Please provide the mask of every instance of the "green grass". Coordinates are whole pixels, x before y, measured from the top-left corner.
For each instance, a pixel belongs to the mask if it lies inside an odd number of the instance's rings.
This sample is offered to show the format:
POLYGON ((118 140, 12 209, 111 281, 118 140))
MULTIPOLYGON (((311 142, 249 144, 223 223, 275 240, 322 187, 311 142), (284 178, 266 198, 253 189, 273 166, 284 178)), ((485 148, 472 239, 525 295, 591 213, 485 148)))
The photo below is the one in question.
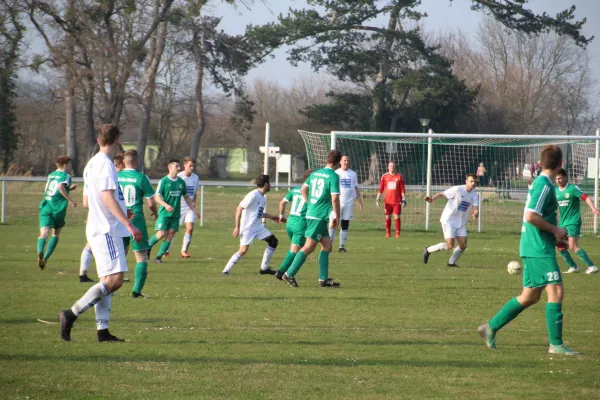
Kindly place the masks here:
MULTIPOLYGON (((55 321, 58 310, 69 307, 89 286, 77 282, 79 256, 84 243, 83 209, 71 210, 57 250, 43 272, 35 264, 38 186, 13 186, 8 197, 8 224, 0 227, 0 398, 39 398, 274 399, 409 399, 442 398, 470 399, 551 398, 586 399, 600 398, 600 318, 600 306, 597 297, 599 275, 565 275, 564 336, 569 345, 585 354, 579 359, 548 355, 543 302, 526 311, 497 335, 498 351, 487 350, 475 328, 490 318, 506 301, 520 292, 520 278, 506 274, 506 263, 518 259, 518 235, 494 232, 470 233, 468 250, 460 260, 460 270, 445 267, 447 254, 433 254, 425 267, 421 260, 423 246, 442 241, 437 222, 432 233, 408 228, 400 240, 383 238, 381 209, 376 209, 371 200, 351 225, 347 254, 332 253, 330 274, 342 283, 341 289, 317 288, 317 262, 313 254, 297 276, 300 287, 296 289, 257 272, 265 244, 256 243, 227 279, 218 275, 239 243, 231 237, 233 210, 246 190, 212 189, 207 191, 206 226, 197 230, 190 250, 192 258, 184 261, 176 258, 182 237, 177 235, 171 257, 162 265, 151 264, 145 291, 150 297, 146 300, 129 298, 132 283, 127 283, 114 297, 110 331, 128 340, 119 344, 96 344, 93 310, 81 316, 73 330, 73 343, 64 343, 58 337, 58 326, 40 323, 36 319, 55 321)), ((268 225, 281 240, 272 264, 280 264, 289 243, 282 226, 268 225)), ((594 260, 600 259, 598 238, 583 238, 582 245, 594 260)), ((269 194, 269 210, 273 210, 283 192, 269 194)))

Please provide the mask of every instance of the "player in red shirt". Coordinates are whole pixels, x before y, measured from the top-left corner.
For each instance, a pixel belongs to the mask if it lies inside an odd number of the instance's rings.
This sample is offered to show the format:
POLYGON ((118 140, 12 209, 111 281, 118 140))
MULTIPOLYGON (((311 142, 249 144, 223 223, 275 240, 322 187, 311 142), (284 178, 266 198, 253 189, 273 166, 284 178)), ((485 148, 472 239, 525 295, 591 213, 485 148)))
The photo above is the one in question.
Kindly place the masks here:
POLYGON ((381 178, 379 189, 376 202, 378 207, 380 204, 380 196, 385 189, 384 209, 385 219, 386 237, 391 237, 391 215, 394 214, 396 233, 396 238, 400 237, 401 222, 400 218, 402 206, 406 206, 405 185, 402 175, 396 172, 396 166, 394 162, 390 162, 388 165, 388 173, 384 174, 381 178))

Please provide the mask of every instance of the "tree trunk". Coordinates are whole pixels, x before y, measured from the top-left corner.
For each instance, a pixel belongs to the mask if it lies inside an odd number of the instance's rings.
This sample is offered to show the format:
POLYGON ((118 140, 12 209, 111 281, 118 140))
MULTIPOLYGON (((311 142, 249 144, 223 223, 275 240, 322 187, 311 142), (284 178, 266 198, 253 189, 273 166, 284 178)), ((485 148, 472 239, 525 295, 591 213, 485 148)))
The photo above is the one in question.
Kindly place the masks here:
POLYGON ((94 103, 94 93, 93 78, 89 78, 88 88, 87 88, 85 96, 86 129, 87 137, 87 153, 86 155, 88 160, 98 151, 98 147, 96 134, 94 124, 94 117, 93 113, 94 103))
POLYGON ((190 157, 197 162, 200 140, 204 132, 206 123, 205 118, 205 113, 203 99, 203 86, 204 64, 204 27, 200 24, 195 24, 193 33, 194 55, 196 67, 196 84, 195 93, 197 126, 192 139, 192 145, 190 151, 190 157))
MULTIPOLYGON (((74 63, 74 46, 73 41, 69 34, 66 35, 67 55, 67 62, 65 66, 65 73, 66 77, 65 81, 66 85, 65 96, 66 118, 66 150, 67 156, 71 157, 72 169, 73 175, 78 175, 78 168, 79 166, 77 142, 76 115, 75 82, 74 63)), ((69 0, 69 8, 72 9, 73 5, 73 0, 69 0)))
MULTIPOLYGON (((148 138, 148 133, 151 120, 153 98, 156 86, 156 77, 162 56, 165 47, 167 28, 167 22, 161 22, 158 27, 157 34, 152 40, 148 64, 145 74, 146 87, 142 95, 142 106, 144 111, 144 115, 141 121, 138 134, 137 144, 137 148, 140 165, 143 171, 145 163, 145 157, 148 138)), ((158 13, 159 2, 157 2, 157 11, 158 13)))
MULTIPOLYGON (((384 51, 380 63, 379 71, 377 75, 373 91, 373 109, 371 125, 373 130, 381 132, 384 128, 383 114, 386 106, 385 102, 386 86, 390 71, 390 55, 395 39, 394 35, 388 34, 384 40, 384 51)), ((390 14, 387 30, 390 31, 395 31, 397 26, 399 15, 402 5, 396 3, 390 14)))

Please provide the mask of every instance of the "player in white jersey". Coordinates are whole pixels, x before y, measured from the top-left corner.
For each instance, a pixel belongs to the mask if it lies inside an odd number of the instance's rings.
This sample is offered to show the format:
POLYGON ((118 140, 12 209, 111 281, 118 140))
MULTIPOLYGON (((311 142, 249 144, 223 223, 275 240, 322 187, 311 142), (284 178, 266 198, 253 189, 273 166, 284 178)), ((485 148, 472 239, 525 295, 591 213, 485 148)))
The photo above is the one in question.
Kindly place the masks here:
MULTIPOLYGON (((349 155, 343 155, 340 164, 342 166, 335 171, 339 176, 340 188, 341 227, 340 240, 338 252, 346 252, 345 245, 348 235, 348 231, 350 222, 353 218, 353 214, 354 200, 357 198, 359 210, 362 210, 363 206, 362 199, 358 187, 357 173, 349 168, 349 155)), ((336 228, 330 228, 329 232, 332 243, 333 244, 335 238, 336 228)))
POLYGON ((95 305, 97 332, 97 341, 102 342, 124 341, 109 333, 108 326, 111 307, 111 294, 122 286, 124 273, 128 271, 126 263, 123 238, 132 235, 135 241, 141 240, 141 232, 130 222, 122 193, 118 182, 116 170, 110 158, 119 142, 119 129, 115 126, 107 124, 100 126, 97 142, 100 147, 100 152, 90 159, 84 170, 84 187, 88 202, 88 218, 86 226, 86 235, 95 259, 100 282, 94 285, 69 309, 59 312, 60 330, 61 339, 71 341, 71 329, 78 316, 95 305))
POLYGON ((477 219, 479 212, 479 196, 475 190, 477 185, 476 174, 471 173, 466 176, 465 185, 461 185, 452 187, 443 192, 437 194, 432 197, 427 196, 424 200, 430 203, 442 197, 446 197, 448 201, 444 209, 440 220, 444 234, 445 242, 424 248, 423 261, 427 264, 429 256, 433 252, 450 250, 455 246, 455 238, 459 245, 454 250, 447 264, 448 267, 459 267, 455 264, 467 247, 467 233, 466 226, 470 208, 472 208, 472 219, 477 219))
MULTIPOLYGON (((87 276, 87 271, 89 270, 93 257, 92 251, 88 242, 81 253, 80 263, 79 282, 82 283, 94 283, 95 281, 91 279, 87 276)), ((113 159, 113 163, 115 167, 117 173, 121 171, 125 167, 124 160, 124 153, 117 153, 113 159)), ((88 202, 86 190, 84 185, 83 195, 83 199, 82 204, 84 208, 88 209, 88 202)), ((124 281, 129 281, 129 278, 124 278, 124 281)), ((87 218, 86 221, 87 224, 87 218)))
MULTIPOLYGON (((194 229, 194 224, 196 220, 196 214, 190 208, 185 201, 181 202, 180 225, 185 224, 186 232, 184 236, 181 254, 181 258, 190 258, 188 251, 194 229)), ((186 184, 187 190, 187 194, 192 200, 195 208, 196 200, 196 196, 199 185, 199 176, 193 172, 195 168, 195 161, 190 157, 185 157, 183 161, 184 170, 177 174, 181 178, 183 179, 186 184)))
POLYGON ((246 195, 237 208, 235 219, 235 227, 232 234, 233 237, 240 237, 240 245, 239 249, 230 259, 226 265, 221 275, 228 276, 235 265, 247 252, 251 243, 256 239, 262 240, 266 241, 268 246, 265 250, 259 273, 273 275, 277 272, 270 268, 270 260, 278 244, 278 240, 261 222, 261 218, 266 218, 271 219, 277 222, 286 222, 280 220, 279 216, 274 216, 264 212, 266 204, 265 194, 270 190, 269 175, 261 175, 256 178, 257 188, 246 195))

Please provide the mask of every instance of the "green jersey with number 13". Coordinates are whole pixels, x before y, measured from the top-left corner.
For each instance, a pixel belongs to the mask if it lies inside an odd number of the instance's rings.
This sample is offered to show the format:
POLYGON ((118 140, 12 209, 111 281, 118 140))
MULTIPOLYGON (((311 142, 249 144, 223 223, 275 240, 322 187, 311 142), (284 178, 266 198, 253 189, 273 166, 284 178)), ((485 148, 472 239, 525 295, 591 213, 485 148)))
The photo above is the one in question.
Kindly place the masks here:
POLYGON ((319 220, 328 221, 332 208, 331 195, 336 194, 340 194, 339 175, 337 175, 333 169, 326 167, 315 171, 311 174, 305 183, 309 187, 308 196, 308 202, 306 218, 319 220))

